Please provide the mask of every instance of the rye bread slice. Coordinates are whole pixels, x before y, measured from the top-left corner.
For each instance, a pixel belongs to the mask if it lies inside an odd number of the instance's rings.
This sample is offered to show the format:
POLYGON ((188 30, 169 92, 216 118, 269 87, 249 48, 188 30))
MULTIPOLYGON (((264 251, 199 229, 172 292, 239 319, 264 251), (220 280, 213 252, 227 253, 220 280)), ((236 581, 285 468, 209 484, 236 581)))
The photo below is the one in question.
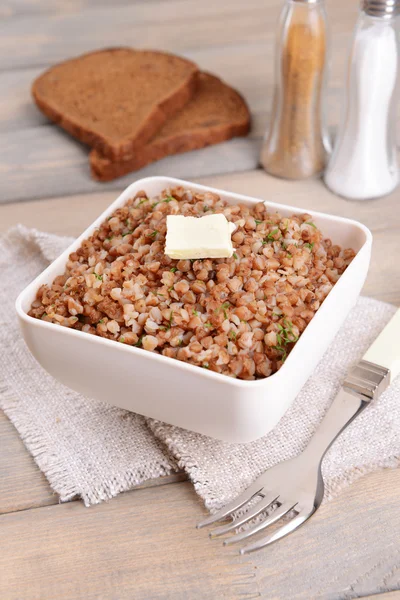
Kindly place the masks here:
POLYGON ((59 64, 49 69, 35 80, 32 87, 33 98, 42 112, 75 137, 114 160, 120 160, 141 147, 160 129, 167 119, 180 110, 192 97, 196 87, 198 68, 192 61, 162 52, 124 48, 112 48, 86 54, 59 64))
POLYGON ((90 154, 90 166, 93 177, 101 181, 108 181, 139 169, 150 163, 170 155, 197 149, 224 141, 237 136, 245 136, 250 130, 250 115, 247 105, 239 93, 218 78, 208 73, 201 73, 198 77, 197 90, 192 100, 178 113, 167 121, 151 141, 135 152, 130 158, 123 161, 113 161, 96 150, 92 150, 90 154))

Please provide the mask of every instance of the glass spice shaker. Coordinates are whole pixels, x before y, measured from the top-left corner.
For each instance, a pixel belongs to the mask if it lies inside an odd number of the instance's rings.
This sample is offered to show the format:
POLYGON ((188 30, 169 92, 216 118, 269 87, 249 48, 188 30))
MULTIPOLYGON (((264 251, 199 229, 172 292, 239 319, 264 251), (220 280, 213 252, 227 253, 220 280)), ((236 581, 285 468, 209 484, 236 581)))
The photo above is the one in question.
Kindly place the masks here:
POLYGON ((399 49, 398 36, 400 8, 400 0, 363 0, 359 17, 355 31, 350 59, 347 91, 343 119, 338 131, 333 152, 325 174, 325 184, 336 194, 350 199, 359 200, 376 198, 390 193, 397 185, 399 180, 396 145, 396 116, 397 84, 399 68, 399 49))
POLYGON ((303 179, 322 174, 331 147, 322 108, 322 101, 325 87, 327 55, 327 31, 326 16, 323 0, 286 0, 280 20, 275 62, 276 79, 270 129, 265 138, 260 158, 262 166, 269 174, 288 179, 303 179))

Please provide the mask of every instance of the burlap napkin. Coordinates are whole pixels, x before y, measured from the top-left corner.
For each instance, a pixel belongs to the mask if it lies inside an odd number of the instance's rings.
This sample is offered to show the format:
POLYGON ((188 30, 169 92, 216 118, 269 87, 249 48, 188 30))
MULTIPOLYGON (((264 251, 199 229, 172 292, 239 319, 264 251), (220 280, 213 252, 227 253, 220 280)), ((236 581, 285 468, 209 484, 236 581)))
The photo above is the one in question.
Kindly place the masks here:
MULTIPOLYGON (((349 366, 361 356, 395 311, 393 306, 367 298, 361 298, 311 378, 274 431, 260 440, 246 445, 235 445, 222 442, 133 414, 81 396, 61 385, 44 372, 29 353, 19 333, 14 307, 16 296, 36 275, 70 243, 70 239, 58 237, 17 226, 0 239, 1 310, 0 315, 0 404, 17 429, 26 446, 62 501, 78 496, 88 505, 110 498, 150 478, 169 473, 180 468, 185 470, 208 508, 217 508, 241 491, 265 469, 300 452, 312 435, 339 387, 349 366)), ((326 485, 326 499, 332 498, 341 489, 365 473, 381 468, 398 466, 400 461, 400 377, 387 392, 356 419, 329 451, 323 463, 323 472, 326 485)))

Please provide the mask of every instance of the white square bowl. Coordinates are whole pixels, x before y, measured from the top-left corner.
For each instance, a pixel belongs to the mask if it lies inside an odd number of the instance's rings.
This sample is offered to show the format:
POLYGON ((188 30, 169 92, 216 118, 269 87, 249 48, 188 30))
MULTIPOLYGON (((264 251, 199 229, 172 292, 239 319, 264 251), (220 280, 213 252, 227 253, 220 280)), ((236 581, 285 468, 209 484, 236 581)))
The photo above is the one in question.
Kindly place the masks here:
POLYGON ((63 273, 69 254, 77 249, 108 216, 143 188, 150 198, 166 188, 181 185, 200 192, 213 191, 231 203, 255 204, 261 200, 167 177, 148 177, 131 184, 89 228, 20 294, 15 304, 23 336, 32 354, 49 373, 64 384, 86 396, 178 426, 220 439, 235 443, 255 440, 271 431, 289 407, 313 371, 358 298, 368 271, 373 236, 366 227, 356 221, 270 202, 264 202, 273 211, 278 211, 285 216, 307 212, 311 215, 324 235, 343 247, 353 247, 357 255, 330 292, 313 319, 308 325, 280 370, 268 378, 252 381, 239 380, 155 353, 33 318, 27 314, 41 284, 51 284, 55 277, 63 273))

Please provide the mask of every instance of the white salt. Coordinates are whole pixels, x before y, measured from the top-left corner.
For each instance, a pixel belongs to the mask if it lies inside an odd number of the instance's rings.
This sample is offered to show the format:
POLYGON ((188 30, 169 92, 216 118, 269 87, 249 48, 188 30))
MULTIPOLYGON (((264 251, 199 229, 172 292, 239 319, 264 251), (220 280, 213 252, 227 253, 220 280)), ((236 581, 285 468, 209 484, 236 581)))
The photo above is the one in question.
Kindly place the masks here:
POLYGON ((330 189, 337 194, 352 199, 367 199, 382 196, 392 191, 399 181, 395 140, 395 123, 392 117, 398 66, 398 52, 395 32, 388 23, 374 20, 369 27, 358 32, 353 49, 347 104, 347 113, 337 139, 336 145, 325 175, 325 182, 330 189))

